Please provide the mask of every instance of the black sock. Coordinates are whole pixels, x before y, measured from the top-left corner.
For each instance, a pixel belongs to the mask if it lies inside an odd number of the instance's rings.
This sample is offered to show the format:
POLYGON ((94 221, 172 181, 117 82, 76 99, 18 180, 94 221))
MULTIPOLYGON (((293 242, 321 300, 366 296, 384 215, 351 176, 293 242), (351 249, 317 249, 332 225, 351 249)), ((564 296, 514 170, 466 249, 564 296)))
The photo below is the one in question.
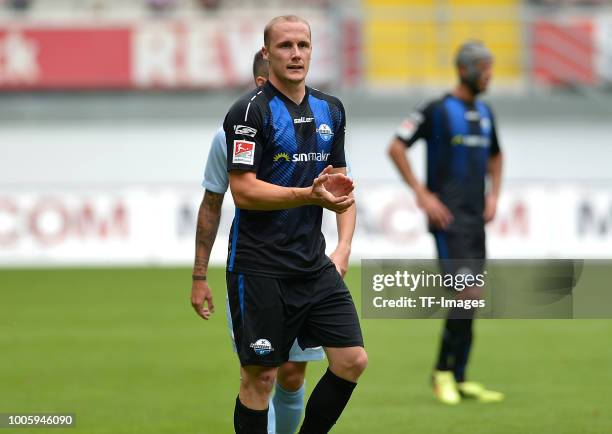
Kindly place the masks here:
POLYGON ((267 434, 268 409, 262 410, 253 410, 248 408, 243 405, 237 396, 236 401, 234 415, 234 428, 236 434, 267 434))
POLYGON ((331 428, 335 424, 349 400, 354 389, 357 384, 343 379, 337 376, 328 369, 314 389, 308 401, 305 412, 305 418, 301 428, 298 434, 323 434, 328 433, 331 428))
POLYGON ((472 331, 473 319, 464 319, 462 320, 456 320, 460 322, 459 330, 456 341, 453 372, 455 377, 456 382, 461 382, 465 381, 465 373, 471 348, 473 335, 472 331))
POLYGON ((440 371, 447 371, 451 370, 454 366, 454 348, 453 335, 448 324, 450 320, 446 320, 441 340, 437 364, 436 365, 436 369, 440 371))
POLYGON ((465 371, 471 347, 473 314, 472 310, 467 310, 460 308, 450 309, 444 328, 436 368, 437 370, 446 371, 453 371, 457 381, 464 381, 465 371))

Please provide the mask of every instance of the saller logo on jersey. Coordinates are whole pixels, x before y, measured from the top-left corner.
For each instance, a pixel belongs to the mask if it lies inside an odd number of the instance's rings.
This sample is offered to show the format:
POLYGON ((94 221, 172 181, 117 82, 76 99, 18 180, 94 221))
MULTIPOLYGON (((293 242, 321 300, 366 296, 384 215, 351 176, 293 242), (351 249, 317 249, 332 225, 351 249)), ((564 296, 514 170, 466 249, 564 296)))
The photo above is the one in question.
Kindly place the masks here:
POLYGON ((251 127, 240 125, 235 125, 234 127, 236 136, 237 135, 245 135, 251 137, 255 137, 256 133, 257 133, 257 129, 251 127))
POLYGON ((266 339, 258 339, 255 343, 251 343, 250 346, 258 356, 264 356, 269 354, 274 350, 270 342, 266 339))
POLYGON ((315 118, 309 117, 299 117, 301 118, 294 119, 294 124, 311 123, 314 119, 315 118))
POLYGON ((239 164, 246 164, 253 165, 254 161, 255 142, 250 141, 238 140, 234 140, 233 155, 232 162, 239 164))

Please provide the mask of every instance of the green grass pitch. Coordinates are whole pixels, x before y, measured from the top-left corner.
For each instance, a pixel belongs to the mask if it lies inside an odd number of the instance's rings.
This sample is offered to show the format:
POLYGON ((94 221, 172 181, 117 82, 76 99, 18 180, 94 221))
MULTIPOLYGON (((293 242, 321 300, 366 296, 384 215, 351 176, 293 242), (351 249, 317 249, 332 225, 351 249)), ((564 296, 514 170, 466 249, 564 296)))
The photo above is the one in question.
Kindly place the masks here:
MULTIPOLYGON (((55 434, 156 434, 231 434, 233 405, 238 388, 238 364, 229 343, 224 310, 225 289, 223 269, 210 270, 210 279, 216 302, 216 314, 208 323, 196 316, 189 303, 190 270, 185 268, 123 268, 109 269, 0 270, 0 413, 55 412, 76 412, 77 428, 50 430, 55 434)), ((478 321, 470 377, 508 394, 505 403, 482 405, 471 401, 449 409, 433 400, 428 382, 442 324, 435 320, 363 320, 362 325, 370 362, 349 404, 332 433, 503 434, 607 434, 612 433, 612 321, 578 320, 554 321, 484 320, 478 321)), ((324 362, 310 365, 307 384, 309 393, 326 366, 324 362)), ((359 299, 359 270, 353 267, 346 279, 358 303, 359 299)), ((0 433, 44 433, 48 429, 0 429, 0 433)))

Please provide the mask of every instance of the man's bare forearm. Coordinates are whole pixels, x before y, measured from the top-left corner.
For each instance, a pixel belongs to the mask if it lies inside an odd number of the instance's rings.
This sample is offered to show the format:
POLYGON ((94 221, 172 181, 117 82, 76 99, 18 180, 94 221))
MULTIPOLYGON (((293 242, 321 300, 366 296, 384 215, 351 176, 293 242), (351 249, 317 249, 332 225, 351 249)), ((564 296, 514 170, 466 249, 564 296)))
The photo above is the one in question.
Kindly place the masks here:
MULTIPOLYGON (((338 235, 338 247, 346 249, 350 253, 351 246, 356 224, 356 202, 342 214, 336 214, 336 218, 338 235)), ((347 176, 347 171, 346 167, 332 169, 332 173, 340 173, 347 176)), ((354 197, 353 192, 349 196, 354 197)))
POLYGON ((249 179, 245 178, 251 174, 242 174, 240 177, 230 175, 230 181, 231 189, 234 201, 239 208, 253 210, 276 210, 293 208, 310 204, 309 201, 309 188, 285 187, 276 185, 255 178, 254 176, 249 179))
POLYGON ((350 252, 351 246, 356 224, 356 204, 353 204, 347 211, 341 214, 336 214, 336 218, 338 235, 338 246, 348 249, 350 252))
POLYGON ((490 177, 491 185, 490 193, 496 197, 498 197, 501 189, 501 182, 502 174, 503 160, 502 153, 500 152, 490 158, 488 164, 488 172, 490 177))
POLYGON ((217 233, 220 221, 221 211, 224 195, 216 193, 206 190, 204 197, 200 205, 198 215, 196 235, 195 258, 193 270, 193 275, 200 276, 205 276, 207 272, 210 255, 217 233))
POLYGON ((348 195, 353 191, 353 182, 343 174, 333 173, 333 167, 329 164, 314 181, 310 187, 286 187, 273 184, 257 179, 255 172, 245 171, 232 171, 229 176, 231 192, 236 206, 241 209, 265 211, 294 208, 307 205, 321 206, 338 213, 343 213, 353 204, 354 199, 348 195))

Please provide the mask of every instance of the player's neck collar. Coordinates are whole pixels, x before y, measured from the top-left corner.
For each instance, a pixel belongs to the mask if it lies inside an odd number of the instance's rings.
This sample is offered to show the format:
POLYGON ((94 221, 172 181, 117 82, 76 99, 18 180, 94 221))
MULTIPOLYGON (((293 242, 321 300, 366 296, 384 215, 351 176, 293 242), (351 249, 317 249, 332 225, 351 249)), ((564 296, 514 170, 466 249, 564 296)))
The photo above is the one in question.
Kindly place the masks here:
POLYGON ((291 105, 298 107, 303 105, 307 102, 309 94, 309 87, 305 85, 305 93, 302 101, 298 104, 279 90, 268 80, 265 84, 271 91, 285 102, 291 105))
POLYGON ((452 92, 450 92, 446 94, 447 98, 449 97, 461 102, 466 106, 471 107, 476 105, 477 98, 475 97, 470 101, 463 99, 456 95, 452 92))

